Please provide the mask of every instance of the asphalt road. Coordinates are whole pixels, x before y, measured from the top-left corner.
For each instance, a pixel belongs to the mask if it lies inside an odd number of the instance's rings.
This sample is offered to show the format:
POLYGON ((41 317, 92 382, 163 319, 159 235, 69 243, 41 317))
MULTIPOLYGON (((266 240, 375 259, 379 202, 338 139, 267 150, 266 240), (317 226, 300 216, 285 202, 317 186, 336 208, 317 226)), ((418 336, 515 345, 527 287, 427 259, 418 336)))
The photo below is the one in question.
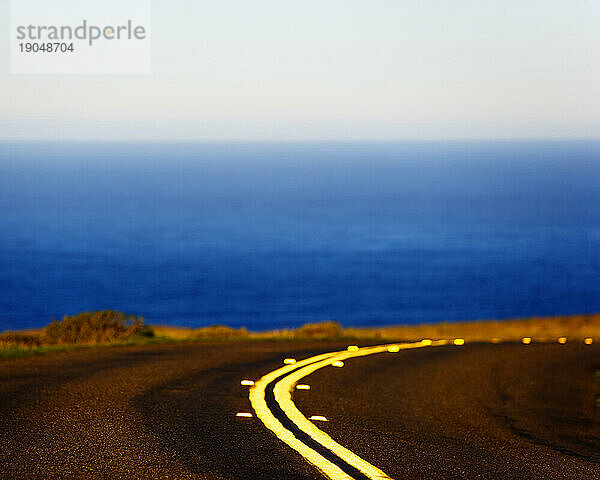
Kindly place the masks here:
MULTIPOLYGON (((346 344, 318 343, 249 342, 222 345, 208 344, 105 348, 0 362, 0 479, 64 478, 281 479, 322 479, 320 473, 265 428, 257 418, 237 418, 235 412, 251 411, 247 388, 240 386, 240 379, 255 379, 281 366, 284 357, 304 358, 314 354, 345 348, 346 344)), ((593 370, 600 365, 600 345, 561 345, 476 345, 433 347, 349 359, 343 368, 324 368, 303 379, 312 389, 294 392, 294 400, 304 415, 324 415, 330 420, 317 425, 339 442, 395 479, 600 479, 600 419, 594 410, 593 370)))

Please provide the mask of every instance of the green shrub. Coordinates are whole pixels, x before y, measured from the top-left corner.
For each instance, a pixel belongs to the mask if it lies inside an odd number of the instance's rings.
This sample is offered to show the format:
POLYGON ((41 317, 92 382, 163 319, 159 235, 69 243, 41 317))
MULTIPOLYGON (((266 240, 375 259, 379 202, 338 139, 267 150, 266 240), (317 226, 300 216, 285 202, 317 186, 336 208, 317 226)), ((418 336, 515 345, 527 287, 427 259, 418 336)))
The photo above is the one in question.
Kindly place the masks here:
POLYGON ((111 343, 125 340, 135 335, 152 336, 152 330, 144 325, 144 318, 132 315, 128 316, 121 312, 107 310, 94 312, 85 312, 72 316, 65 316, 62 321, 53 320, 51 324, 47 325, 42 332, 42 342, 49 345, 64 344, 98 344, 111 343))

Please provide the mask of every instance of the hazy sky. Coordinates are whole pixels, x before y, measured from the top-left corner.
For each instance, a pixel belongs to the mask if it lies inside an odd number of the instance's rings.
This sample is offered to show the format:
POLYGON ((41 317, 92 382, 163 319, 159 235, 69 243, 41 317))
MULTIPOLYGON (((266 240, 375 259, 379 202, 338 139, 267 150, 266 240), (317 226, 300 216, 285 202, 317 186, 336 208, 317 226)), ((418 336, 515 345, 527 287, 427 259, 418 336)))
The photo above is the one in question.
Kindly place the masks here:
POLYGON ((152 1, 152 75, 10 75, 8 58, 10 3, 0 0, 0 139, 344 139, 515 138, 600 138, 600 1, 596 0, 293 0, 171 0, 152 1))

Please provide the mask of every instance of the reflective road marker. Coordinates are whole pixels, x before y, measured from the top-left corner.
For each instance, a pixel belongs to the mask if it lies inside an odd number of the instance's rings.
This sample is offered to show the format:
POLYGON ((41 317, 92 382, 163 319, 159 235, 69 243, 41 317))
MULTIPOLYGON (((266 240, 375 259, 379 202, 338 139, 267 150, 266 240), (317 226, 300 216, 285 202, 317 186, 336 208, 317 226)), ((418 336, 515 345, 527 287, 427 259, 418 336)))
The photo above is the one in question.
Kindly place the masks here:
POLYGON ((320 421, 327 421, 327 418, 323 416, 316 415, 312 415, 314 416, 309 417, 309 420, 320 421))

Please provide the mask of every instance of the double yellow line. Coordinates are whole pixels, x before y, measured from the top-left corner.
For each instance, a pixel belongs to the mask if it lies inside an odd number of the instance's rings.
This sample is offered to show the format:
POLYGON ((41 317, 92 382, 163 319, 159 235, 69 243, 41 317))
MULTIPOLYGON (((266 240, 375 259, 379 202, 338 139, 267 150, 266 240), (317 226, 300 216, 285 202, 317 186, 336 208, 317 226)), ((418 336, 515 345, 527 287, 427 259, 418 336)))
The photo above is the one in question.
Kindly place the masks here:
POLYGON ((366 347, 317 355, 282 367, 267 374, 261 378, 251 387, 249 395, 252 406, 257 416, 268 429, 275 433, 278 438, 302 455, 309 462, 319 469, 324 475, 333 480, 355 480, 339 466, 305 443, 281 423, 267 404, 265 393, 270 384, 277 380, 272 387, 275 400, 284 414, 296 427, 313 440, 331 452, 344 463, 353 467, 371 480, 392 479, 387 474, 336 442, 324 432, 319 429, 300 412, 292 400, 291 393, 299 381, 317 370, 348 359, 386 352, 397 352, 402 350, 450 344, 450 341, 442 340, 412 343, 390 344, 371 347, 366 347))

